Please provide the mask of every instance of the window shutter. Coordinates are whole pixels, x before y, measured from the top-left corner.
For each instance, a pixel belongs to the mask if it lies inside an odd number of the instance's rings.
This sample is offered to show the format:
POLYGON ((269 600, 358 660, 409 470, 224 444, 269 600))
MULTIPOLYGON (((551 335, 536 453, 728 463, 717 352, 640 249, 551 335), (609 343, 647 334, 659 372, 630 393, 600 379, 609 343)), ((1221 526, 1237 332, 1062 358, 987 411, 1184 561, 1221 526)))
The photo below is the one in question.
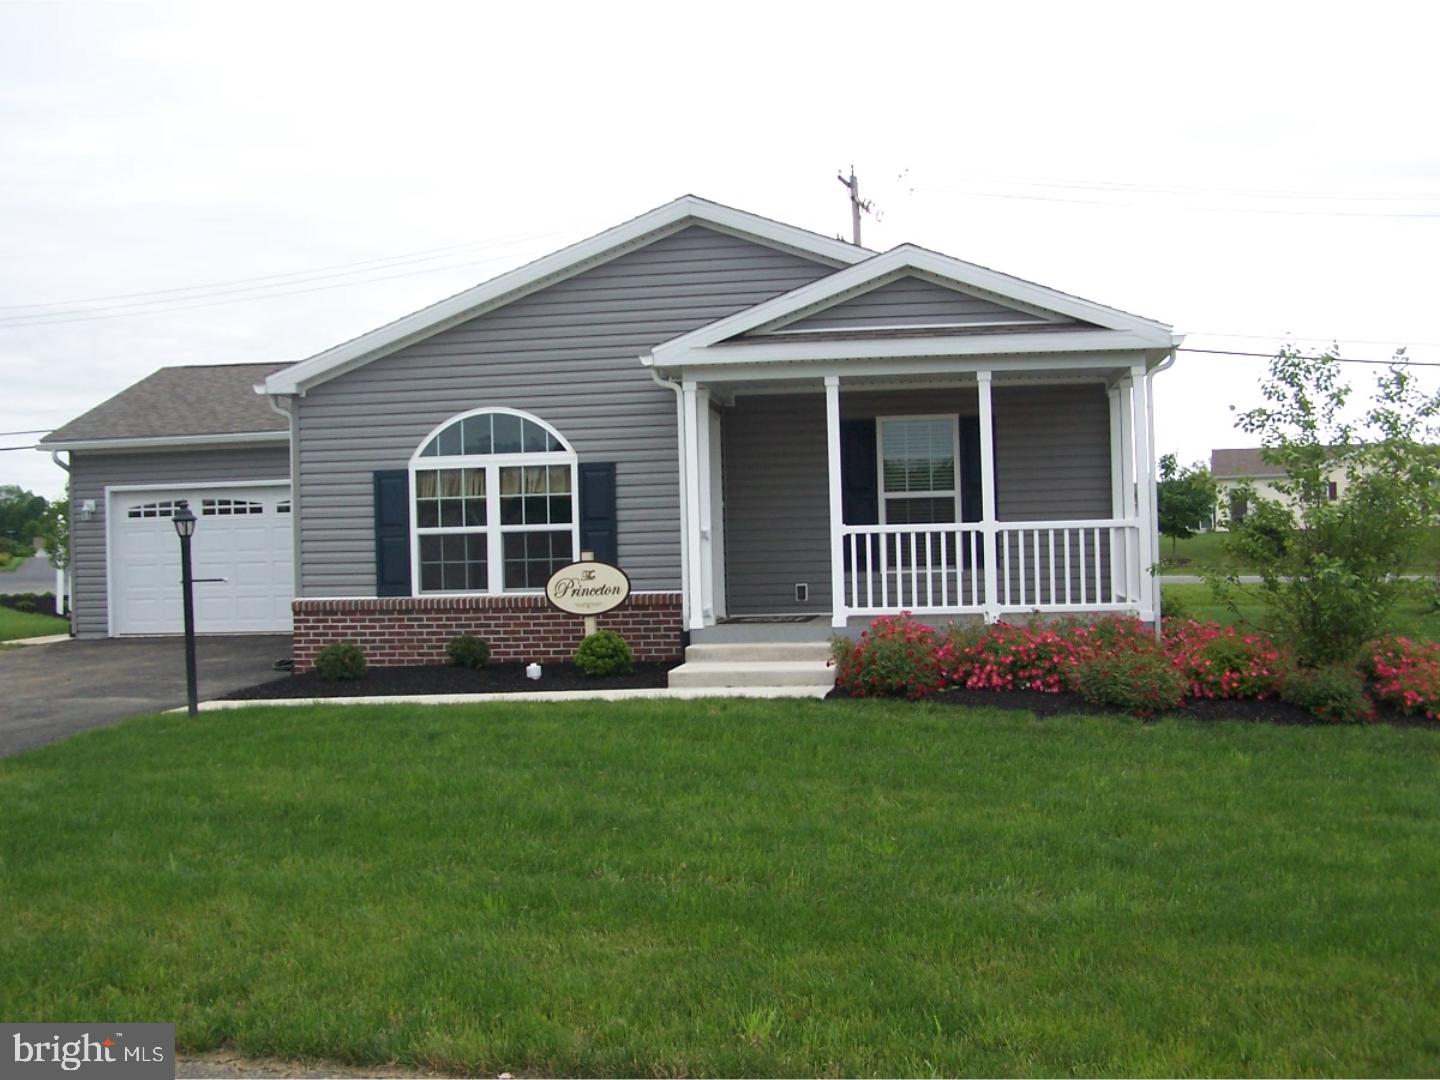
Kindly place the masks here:
POLYGON ((598 561, 618 566, 618 522, 616 508, 616 467, 614 462, 586 462, 578 465, 579 507, 579 529, 581 550, 592 551, 598 561))
POLYGON ((980 425, 978 416, 959 415, 961 515, 961 522, 979 522, 983 515, 983 506, 980 449, 980 425))
POLYGON ((409 596, 412 592, 410 554, 410 499, 408 470, 378 470, 374 472, 375 549, 376 557, 376 596, 409 596))
POLYGON ((841 431, 842 517, 845 524, 864 525, 879 523, 878 465, 876 439, 876 420, 872 419, 841 420, 841 431))

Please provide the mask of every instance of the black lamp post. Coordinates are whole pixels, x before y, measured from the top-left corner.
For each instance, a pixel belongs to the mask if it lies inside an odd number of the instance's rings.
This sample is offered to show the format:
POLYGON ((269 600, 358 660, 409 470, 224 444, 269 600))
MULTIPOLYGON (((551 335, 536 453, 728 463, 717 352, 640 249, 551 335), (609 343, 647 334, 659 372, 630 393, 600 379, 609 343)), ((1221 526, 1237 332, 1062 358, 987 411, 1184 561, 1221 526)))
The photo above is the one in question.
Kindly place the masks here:
POLYGON ((176 503, 172 520, 180 542, 185 643, 188 711, 191 718, 198 714, 198 697, 193 595, 194 580, 192 574, 191 541, 198 520, 190 509, 187 501, 181 500, 176 503))

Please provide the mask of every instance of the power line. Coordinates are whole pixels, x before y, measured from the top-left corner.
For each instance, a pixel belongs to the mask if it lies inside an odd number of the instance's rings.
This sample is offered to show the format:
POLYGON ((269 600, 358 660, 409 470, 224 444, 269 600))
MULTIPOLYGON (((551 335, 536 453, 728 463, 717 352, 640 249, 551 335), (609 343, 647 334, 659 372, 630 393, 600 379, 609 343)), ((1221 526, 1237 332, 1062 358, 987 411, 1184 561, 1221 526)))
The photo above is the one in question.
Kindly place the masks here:
POLYGON ((100 309, 100 313, 83 315, 57 315, 15 316, 8 319, 0 318, 0 330, 52 325, 161 314, 186 310, 271 299, 391 280, 407 277, 466 268, 507 261, 510 256, 495 257, 360 279, 266 293, 255 296, 235 296, 228 299, 210 300, 200 303, 176 304, 164 307, 147 307, 140 310, 112 310, 100 309))
MULTIPOLYGON (((1440 212, 1392 213, 1387 212, 1292 210, 1269 208, 1185 205, 1173 209, 1236 214, 1267 214, 1271 215, 1411 219, 1440 219, 1440 212)), ((1139 205, 1131 201, 1072 198, 1048 195, 987 191, 962 188, 919 188, 919 190, 941 193, 963 194, 984 198, 995 198, 1103 206, 1115 208, 1132 207, 1139 205)))
MULTIPOLYGON (((350 262, 340 263, 306 269, 162 289, 57 300, 0 305, 0 311, 94 303, 112 300, 127 300, 148 297, 171 297, 185 299, 174 294, 292 278, 343 276, 345 272, 360 273, 367 269, 386 269, 389 265, 427 261, 452 256, 467 250, 546 238, 568 230, 540 234, 514 235, 473 240, 457 244, 350 262)), ((63 312, 32 312, 36 316, 63 312)), ((28 317, 22 314, 12 318, 28 317)))
MULTIPOLYGON (((1336 357, 1330 357, 1337 362, 1405 367, 1440 367, 1440 362, 1430 362, 1405 359, 1397 361, 1393 359, 1383 360, 1336 357)), ((1276 356, 1272 353, 1180 347, 1176 351, 1181 352, 1272 359, 1276 356)))
POLYGON ((1026 177, 1009 177, 992 174, 972 173, 969 179, 979 183, 1014 183, 1028 186, 1083 190, 1120 190, 1141 193, 1188 193, 1280 199, 1311 199, 1331 201, 1399 201, 1412 200, 1427 201, 1440 200, 1440 191, 1384 192, 1361 192, 1241 188, 1206 185, 1155 184, 1105 180, 1061 179, 1026 177))
POLYGON ((13 436, 27 434, 36 434, 34 433, 44 434, 51 429, 26 429, 24 430, 10 431, 0 432, 0 437, 13 436))
POLYGON ((1193 330, 1186 333, 1197 336, 1257 340, 1325 342, 1345 341, 1350 344, 1384 345, 1394 347, 1408 346, 1440 348, 1440 342, 1430 342, 1407 340, 1381 339, 1361 339, 1343 335, 1308 336, 1285 333, 1268 334, 1236 333, 1221 331, 1193 330))

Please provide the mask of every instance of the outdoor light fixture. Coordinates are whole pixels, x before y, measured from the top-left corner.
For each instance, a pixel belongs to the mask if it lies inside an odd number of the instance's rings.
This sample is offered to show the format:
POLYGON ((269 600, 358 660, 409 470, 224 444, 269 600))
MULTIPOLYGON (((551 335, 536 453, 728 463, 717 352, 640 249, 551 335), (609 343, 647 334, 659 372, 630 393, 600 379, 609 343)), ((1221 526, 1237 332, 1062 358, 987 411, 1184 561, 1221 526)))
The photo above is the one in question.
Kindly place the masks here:
POLYGON ((191 542, 198 521, 185 499, 176 502, 172 517, 172 521, 180 541, 184 630, 185 640, 188 714, 194 718, 198 713, 198 696, 193 594, 194 579, 192 572, 191 542))
POLYGON ((528 664, 525 670, 526 677, 531 680, 539 680, 542 675, 542 668, 540 664, 531 662, 533 663, 528 664))

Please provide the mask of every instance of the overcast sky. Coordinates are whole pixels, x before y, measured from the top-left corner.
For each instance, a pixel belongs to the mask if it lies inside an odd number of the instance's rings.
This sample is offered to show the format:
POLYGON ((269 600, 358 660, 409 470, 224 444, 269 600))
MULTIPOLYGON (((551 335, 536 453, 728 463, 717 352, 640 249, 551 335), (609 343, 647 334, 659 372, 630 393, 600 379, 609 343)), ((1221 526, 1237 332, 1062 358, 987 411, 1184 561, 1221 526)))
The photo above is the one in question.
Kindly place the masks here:
MULTIPOLYGON (((865 223, 865 244, 881 250, 907 240, 1175 325, 1195 346, 1271 352, 1283 335, 1339 341, 1346 356, 1383 357, 1405 342, 1414 358, 1440 362, 1440 156, 1431 50, 1440 26, 1428 5, 1259 5, 781 4, 759 4, 97 4, 0 4, 0 432, 54 428, 162 365, 295 360, 688 192, 826 233, 849 233, 847 195, 833 176, 853 162, 880 214, 865 223)), ((1159 450, 1201 459, 1215 446, 1243 445, 1227 406, 1253 404, 1264 360, 1187 354, 1157 381, 1159 450)), ((56 496, 64 475, 36 451, 0 452, 0 479, 56 496)), ((23 445, 35 436, 5 435, 0 445, 23 445)))

